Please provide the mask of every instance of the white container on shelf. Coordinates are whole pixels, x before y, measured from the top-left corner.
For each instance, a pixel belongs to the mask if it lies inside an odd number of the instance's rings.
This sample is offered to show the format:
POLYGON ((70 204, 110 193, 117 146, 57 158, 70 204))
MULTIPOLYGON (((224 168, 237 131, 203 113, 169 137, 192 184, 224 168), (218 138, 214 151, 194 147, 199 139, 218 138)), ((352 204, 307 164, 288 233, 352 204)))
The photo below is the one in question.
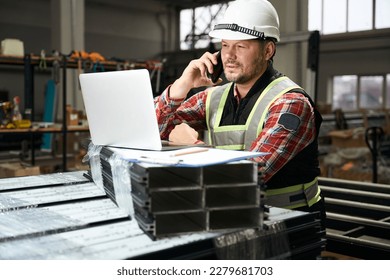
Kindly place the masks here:
POLYGON ((2 55, 17 56, 24 56, 24 45, 22 41, 18 39, 9 39, 9 38, 1 41, 1 53, 2 55))

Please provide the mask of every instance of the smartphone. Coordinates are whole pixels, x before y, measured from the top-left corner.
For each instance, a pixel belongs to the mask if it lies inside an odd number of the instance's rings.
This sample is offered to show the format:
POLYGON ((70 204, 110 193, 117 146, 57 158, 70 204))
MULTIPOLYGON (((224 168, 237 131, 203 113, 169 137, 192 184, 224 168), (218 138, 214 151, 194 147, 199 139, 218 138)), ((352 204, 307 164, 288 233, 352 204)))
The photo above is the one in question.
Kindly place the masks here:
POLYGON ((216 83, 223 72, 223 66, 221 56, 221 52, 219 51, 217 55, 217 63, 213 68, 213 74, 207 73, 209 78, 211 79, 213 83, 216 83))

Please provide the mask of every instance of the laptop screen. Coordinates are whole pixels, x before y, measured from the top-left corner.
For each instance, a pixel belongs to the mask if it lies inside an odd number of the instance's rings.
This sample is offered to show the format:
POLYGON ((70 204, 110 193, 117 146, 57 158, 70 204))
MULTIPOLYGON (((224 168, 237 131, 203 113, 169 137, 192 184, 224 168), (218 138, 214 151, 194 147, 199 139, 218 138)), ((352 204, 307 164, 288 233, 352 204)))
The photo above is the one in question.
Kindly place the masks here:
POLYGON ((137 69, 135 70, 129 70, 106 72, 88 73, 80 74, 79 79, 91 136, 92 144, 126 148, 155 150, 161 150, 162 146, 160 138, 154 106, 153 95, 149 72, 147 69, 137 69))

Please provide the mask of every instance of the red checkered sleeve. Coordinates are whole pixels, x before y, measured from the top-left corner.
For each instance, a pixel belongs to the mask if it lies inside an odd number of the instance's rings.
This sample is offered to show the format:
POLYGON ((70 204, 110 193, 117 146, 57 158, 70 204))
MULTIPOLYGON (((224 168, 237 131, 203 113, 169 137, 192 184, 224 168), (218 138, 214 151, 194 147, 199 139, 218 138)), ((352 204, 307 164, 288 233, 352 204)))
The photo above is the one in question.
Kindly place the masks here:
POLYGON ((201 130, 206 129, 206 118, 205 109, 208 90, 197 93, 186 100, 177 100, 169 98, 169 91, 170 87, 168 87, 161 95, 156 97, 154 101, 161 139, 168 139, 170 133, 175 126, 184 122, 196 130, 201 130))
POLYGON ((275 101, 269 108, 262 131, 258 137, 252 144, 250 150, 255 151, 271 153, 263 157, 257 158, 255 160, 264 164, 264 180, 267 181, 291 159, 315 139, 316 132, 314 110, 307 97, 299 93, 286 93, 275 101), (281 116, 286 113, 294 115, 299 118, 299 124, 296 130, 289 129, 283 126, 280 121, 281 116))

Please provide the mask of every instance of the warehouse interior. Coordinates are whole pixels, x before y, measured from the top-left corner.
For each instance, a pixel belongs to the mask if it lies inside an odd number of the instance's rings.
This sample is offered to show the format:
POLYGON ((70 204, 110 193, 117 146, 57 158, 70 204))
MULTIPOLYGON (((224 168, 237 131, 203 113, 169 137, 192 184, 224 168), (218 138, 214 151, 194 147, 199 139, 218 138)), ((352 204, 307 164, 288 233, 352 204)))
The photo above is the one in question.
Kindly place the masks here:
MULTIPOLYGON (((205 0, 145 0, 141 1, 123 0, 0 0, 0 39, 2 46, 0 57, 0 120, 0 202, 13 189, 5 187, 9 182, 22 185, 18 178, 43 175, 54 176, 68 172, 91 175, 91 155, 89 149, 89 130, 78 77, 80 73, 140 69, 149 69, 154 96, 158 95, 180 75, 190 60, 200 57, 206 51, 217 51, 220 44, 207 36, 217 18, 228 5, 229 1, 205 0), (16 109, 22 115, 18 122, 11 120, 16 109)), ((270 0, 279 14, 281 39, 278 43, 274 67, 305 88, 324 118, 319 134, 319 158, 321 170, 319 184, 326 198, 327 222, 326 236, 316 236, 313 243, 327 251, 319 253, 321 259, 390 259, 390 22, 389 2, 375 0, 358 1, 372 8, 371 18, 362 20, 370 26, 355 30, 349 25, 358 12, 345 10, 341 7, 354 7, 351 0, 346 0, 336 5, 329 0, 270 0), (348 15, 345 20, 337 23, 347 25, 338 32, 324 30, 326 21, 323 17, 327 3, 335 9, 335 17, 343 13, 348 15), (384 23, 374 20, 380 15, 385 18, 384 23), (310 29, 310 24, 319 29, 310 29)), ((191 255, 189 251, 206 252, 215 233, 207 233, 185 246, 173 245, 176 249, 136 254, 100 255, 96 258, 207 258, 211 256, 203 253, 191 255)), ((281 213, 282 218, 307 227, 303 233, 311 234, 312 217, 281 213)), ((23 234, 11 242, 12 237, 0 234, 0 248, 18 248, 17 239, 28 242, 23 234)), ((247 255, 235 255, 227 250, 222 237, 218 237, 220 258, 246 258, 247 255)), ((69 254, 70 258, 95 258, 91 255, 69 254)), ((249 167, 244 165, 237 169, 245 175, 249 167)), ((297 258, 312 258, 310 254, 297 254, 297 258)), ((276 233, 272 238, 282 240, 287 237, 276 233)), ((126 222, 122 216, 108 219, 120 219, 124 227, 126 222)), ((60 257, 57 253, 52 252, 46 258, 60 257)), ((160 234, 164 235, 165 226, 159 225, 160 234)), ((150 236, 159 232, 149 229, 150 236)), ((163 176, 152 172, 147 176, 163 176)), ((126 127, 126 122, 116 125, 126 127)), ((318 253, 317 246, 311 253, 318 253)), ((64 186, 72 185, 65 180, 64 186)), ((190 173, 189 178, 198 176, 190 173)))

